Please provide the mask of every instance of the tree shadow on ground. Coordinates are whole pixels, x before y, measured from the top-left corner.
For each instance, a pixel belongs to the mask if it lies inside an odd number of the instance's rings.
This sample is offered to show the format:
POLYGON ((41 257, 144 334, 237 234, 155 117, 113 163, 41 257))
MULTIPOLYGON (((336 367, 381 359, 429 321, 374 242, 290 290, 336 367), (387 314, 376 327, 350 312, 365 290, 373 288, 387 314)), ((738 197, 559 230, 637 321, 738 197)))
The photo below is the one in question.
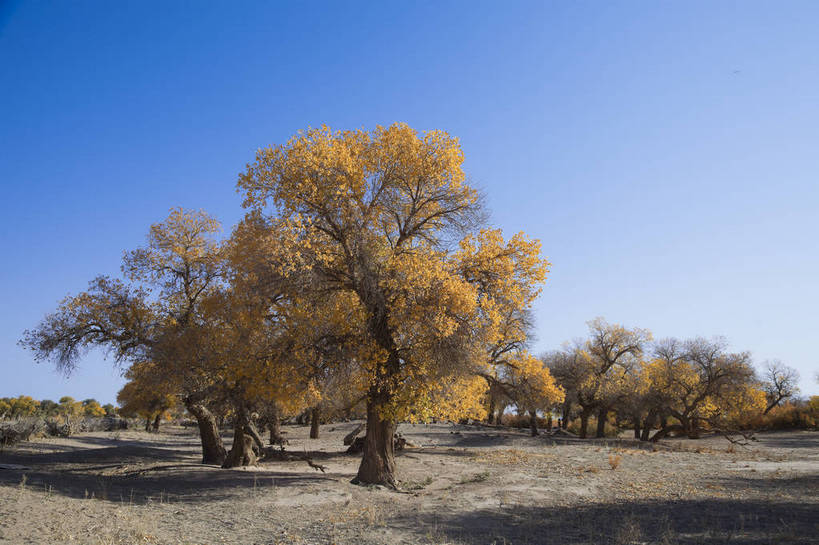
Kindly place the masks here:
POLYGON ((388 524, 432 541, 470 545, 503 544, 579 545, 583 544, 610 545, 658 543, 670 545, 763 544, 815 544, 819 529, 819 507, 815 504, 710 499, 654 502, 633 502, 562 507, 515 506, 496 509, 478 509, 464 513, 449 514, 439 511, 392 519, 388 524))
MULTIPOLYGON (((93 497, 97 499, 138 504, 155 501, 198 503, 218 500, 246 493, 256 487, 306 487, 317 482, 350 479, 348 475, 330 473, 314 475, 305 463, 305 473, 279 472, 271 469, 273 462, 240 469, 224 470, 219 467, 199 464, 200 454, 151 446, 138 446, 127 444, 90 449, 75 449, 59 452, 7 452, 0 456, 0 462, 22 466, 26 469, 0 470, 0 486, 17 486, 75 498, 93 497)), ((331 453, 309 453, 317 458, 332 458, 331 453)))

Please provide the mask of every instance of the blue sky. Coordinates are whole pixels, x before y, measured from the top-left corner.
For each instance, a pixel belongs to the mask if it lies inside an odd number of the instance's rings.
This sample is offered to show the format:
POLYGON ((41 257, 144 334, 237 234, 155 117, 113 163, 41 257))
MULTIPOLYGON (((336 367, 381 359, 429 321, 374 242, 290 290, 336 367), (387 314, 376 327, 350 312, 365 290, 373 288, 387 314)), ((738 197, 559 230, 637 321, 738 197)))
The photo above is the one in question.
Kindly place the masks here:
POLYGON ((234 181, 259 146, 282 143, 297 130, 326 123, 334 128, 368 128, 401 120, 418 129, 443 129, 461 138, 468 176, 487 193, 493 221, 508 234, 521 230, 539 238, 554 267, 537 306, 536 353, 586 333, 585 322, 595 317, 651 329, 657 337, 725 334, 735 350, 750 350, 757 361, 776 357, 801 371, 803 393, 818 394, 817 312, 819 305, 819 151, 819 5, 815 2, 418 2, 406 3, 88 2, 0 2, 0 216, 5 225, 0 234, 0 396, 24 394, 55 399, 63 395, 113 401, 123 379, 100 354, 90 354, 74 377, 63 379, 48 365, 38 365, 15 343, 24 329, 32 327, 67 294, 79 292, 97 274, 118 274, 122 252, 142 244, 148 227, 176 206, 208 209, 229 227, 243 214, 234 181))

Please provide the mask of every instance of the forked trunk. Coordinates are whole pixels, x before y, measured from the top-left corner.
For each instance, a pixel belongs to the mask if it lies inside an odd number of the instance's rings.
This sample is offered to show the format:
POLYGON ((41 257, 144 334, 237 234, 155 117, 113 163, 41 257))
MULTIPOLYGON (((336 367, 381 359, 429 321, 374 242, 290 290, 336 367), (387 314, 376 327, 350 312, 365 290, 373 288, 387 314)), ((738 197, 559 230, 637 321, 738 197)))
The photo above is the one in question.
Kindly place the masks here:
POLYGON ((320 410, 318 407, 314 407, 311 411, 311 425, 309 437, 312 439, 319 439, 320 414, 320 410))
POLYGON ((253 438, 246 432, 249 425, 249 417, 245 407, 236 411, 234 426, 234 437, 232 446, 222 465, 223 468, 228 468, 252 465, 255 464, 257 458, 253 450, 253 438))
POLYGON ((536 411, 530 411, 530 428, 532 437, 539 435, 537 420, 536 411))
POLYGON ((650 438, 650 433, 654 426, 656 419, 656 411, 649 411, 643 424, 640 439, 642 441, 648 441, 650 438))
POLYGON ((394 421, 387 419, 383 419, 378 405, 369 399, 367 406, 367 422, 363 458, 356 477, 352 482, 356 484, 378 484, 396 489, 395 474, 394 437, 397 427, 394 421))
POLYGON ((225 461, 226 452, 219 431, 216 419, 212 413, 203 405, 197 403, 187 402, 185 403, 187 411, 196 418, 198 424, 203 454, 202 464, 220 465, 225 461))

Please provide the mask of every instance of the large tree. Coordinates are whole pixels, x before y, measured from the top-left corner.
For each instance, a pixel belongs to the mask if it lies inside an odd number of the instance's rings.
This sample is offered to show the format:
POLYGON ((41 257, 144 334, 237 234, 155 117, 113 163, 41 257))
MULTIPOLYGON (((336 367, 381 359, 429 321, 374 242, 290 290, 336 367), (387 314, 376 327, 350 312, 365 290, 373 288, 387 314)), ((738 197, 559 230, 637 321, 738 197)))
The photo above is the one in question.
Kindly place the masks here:
POLYGON ((92 281, 87 291, 64 299, 53 313, 47 315, 36 328, 25 332, 20 344, 33 351, 37 361, 52 360, 60 370, 69 375, 87 350, 96 347, 112 352, 118 365, 151 361, 166 383, 173 386, 187 408, 198 419, 202 441, 204 463, 222 463, 225 453, 214 418, 207 406, 211 388, 219 384, 219 367, 213 368, 214 359, 203 353, 201 341, 209 318, 203 302, 221 288, 223 271, 220 244, 217 237, 220 224, 204 212, 173 209, 166 220, 151 226, 146 246, 125 254, 122 269, 126 279, 122 280, 101 276, 92 281))
POLYGON ((398 419, 407 416, 412 407, 433 395, 440 383, 474 372, 475 362, 485 359, 476 340, 475 322, 481 302, 477 285, 462 275, 454 244, 482 220, 479 193, 465 183, 462 152, 457 140, 438 130, 420 134, 403 124, 368 131, 361 130, 334 132, 325 127, 300 133, 284 145, 260 150, 237 184, 245 196, 245 205, 257 211, 269 211, 293 233, 281 270, 293 274, 310 273, 314 289, 325 293, 340 292, 353 295, 354 304, 360 309, 365 334, 356 360, 367 378, 367 426, 363 458, 355 481, 395 486, 394 435, 398 419))

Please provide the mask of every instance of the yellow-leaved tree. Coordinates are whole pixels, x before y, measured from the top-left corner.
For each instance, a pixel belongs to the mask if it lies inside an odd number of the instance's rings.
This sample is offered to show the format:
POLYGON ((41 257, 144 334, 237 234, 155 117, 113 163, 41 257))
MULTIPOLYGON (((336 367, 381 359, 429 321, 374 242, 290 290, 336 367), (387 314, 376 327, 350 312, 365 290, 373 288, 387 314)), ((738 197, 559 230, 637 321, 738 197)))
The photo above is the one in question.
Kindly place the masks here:
MULTIPOLYGON (((361 337, 354 360, 366 379, 367 427, 363 457, 355 482, 395 485, 394 435, 397 421, 441 393, 440 384, 456 384, 475 373, 477 363, 486 360, 480 316, 482 300, 478 283, 464 276, 454 243, 475 232, 482 218, 479 193, 467 184, 462 168, 463 156, 458 140, 441 131, 417 132, 402 123, 369 131, 332 131, 326 127, 305 131, 292 138, 287 144, 260 150, 237 184, 254 215, 267 214, 270 222, 287 229, 291 235, 279 238, 271 252, 279 256, 272 260, 283 275, 310 281, 298 289, 327 294, 337 292, 348 295, 360 318, 361 337)), ((478 393, 474 387, 454 387, 454 391, 478 393)), ((515 274, 510 268, 499 267, 498 275, 515 274)), ((483 309, 492 318, 491 310, 483 309)))
POLYGON ((536 358, 527 352, 522 352, 514 357, 505 368, 506 379, 509 385, 510 396, 518 408, 523 413, 528 412, 530 417, 531 436, 538 436, 537 419, 537 411, 551 411, 554 406, 564 401, 564 389, 557 385, 549 370, 540 359, 536 358))

